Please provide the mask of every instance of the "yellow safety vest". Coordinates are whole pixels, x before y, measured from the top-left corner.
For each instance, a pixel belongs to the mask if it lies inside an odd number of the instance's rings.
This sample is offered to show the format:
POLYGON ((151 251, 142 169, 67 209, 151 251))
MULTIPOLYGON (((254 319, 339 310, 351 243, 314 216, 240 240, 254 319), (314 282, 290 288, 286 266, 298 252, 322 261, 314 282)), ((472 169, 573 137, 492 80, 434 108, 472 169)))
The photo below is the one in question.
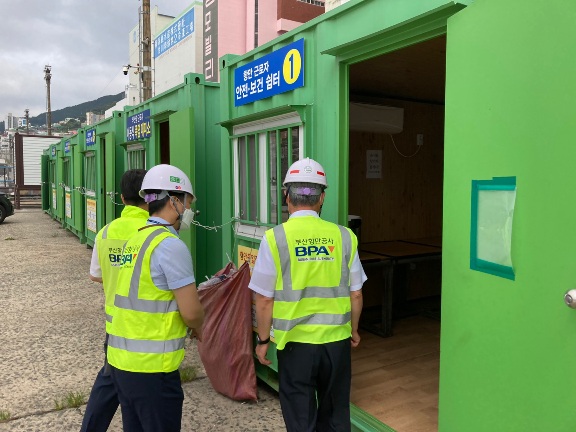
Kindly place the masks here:
POLYGON ((283 349, 288 342, 320 344, 343 340, 351 336, 350 266, 357 249, 357 238, 348 228, 334 224, 313 216, 292 217, 285 223, 267 231, 265 235, 270 248, 277 272, 273 312, 273 327, 277 349, 283 349))
POLYGON ((117 278, 122 259, 122 250, 124 245, 128 239, 138 232, 139 228, 144 227, 149 216, 147 211, 135 206, 125 206, 120 217, 108 224, 99 231, 95 240, 95 245, 98 255, 98 259, 101 269, 105 299, 106 329, 107 333, 110 333, 110 324, 113 318, 113 309, 117 278))
POLYGON ((108 342, 108 361, 112 366, 125 371, 145 373, 170 372, 177 370, 184 357, 184 345, 187 329, 181 317, 173 291, 159 289, 152 280, 150 264, 152 252, 164 240, 169 237, 178 238, 165 227, 159 226, 144 229, 129 239, 124 248, 123 264, 119 272, 115 302, 114 319, 111 325, 112 330, 108 342))

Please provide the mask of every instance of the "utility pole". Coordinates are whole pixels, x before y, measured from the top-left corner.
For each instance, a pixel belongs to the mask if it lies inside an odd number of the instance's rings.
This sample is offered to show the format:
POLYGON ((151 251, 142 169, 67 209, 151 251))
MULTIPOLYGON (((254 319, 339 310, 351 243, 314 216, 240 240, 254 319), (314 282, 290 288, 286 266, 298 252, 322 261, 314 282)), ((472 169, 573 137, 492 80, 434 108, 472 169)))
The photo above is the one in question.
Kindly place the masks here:
POLYGON ((11 177, 9 174, 9 179, 12 179, 15 183, 15 151, 14 138, 12 134, 9 134, 9 145, 10 157, 11 173, 11 177))
POLYGON ((143 93, 143 100, 146 101, 152 97, 151 58, 151 35, 150 12, 150 0, 142 0, 142 40, 140 40, 142 56, 142 60, 141 77, 143 93))
POLYGON ((44 70, 45 74, 45 78, 47 90, 47 109, 46 114, 47 132, 48 136, 52 136, 51 113, 50 92, 51 70, 51 65, 46 65, 44 70))
POLYGON ((29 109, 25 109, 26 128, 26 134, 29 134, 29 109))

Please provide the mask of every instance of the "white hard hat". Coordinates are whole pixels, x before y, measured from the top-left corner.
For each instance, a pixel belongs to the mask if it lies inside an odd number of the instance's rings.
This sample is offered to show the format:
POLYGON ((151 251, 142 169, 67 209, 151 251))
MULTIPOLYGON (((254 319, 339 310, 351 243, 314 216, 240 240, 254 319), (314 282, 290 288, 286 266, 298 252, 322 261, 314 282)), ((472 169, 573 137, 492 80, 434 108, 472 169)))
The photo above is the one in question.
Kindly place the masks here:
POLYGON ((292 164, 288 170, 283 184, 284 186, 289 183, 310 183, 322 185, 325 189, 328 187, 324 168, 317 162, 309 158, 305 158, 297 161, 292 164))
POLYGON ((147 190, 159 190, 168 192, 189 193, 195 202, 195 197, 193 192, 192 185, 187 175, 180 169, 174 166, 166 164, 160 164, 149 169, 144 177, 139 195, 148 202, 164 198, 166 194, 159 194, 155 197, 149 196, 144 192, 147 190))

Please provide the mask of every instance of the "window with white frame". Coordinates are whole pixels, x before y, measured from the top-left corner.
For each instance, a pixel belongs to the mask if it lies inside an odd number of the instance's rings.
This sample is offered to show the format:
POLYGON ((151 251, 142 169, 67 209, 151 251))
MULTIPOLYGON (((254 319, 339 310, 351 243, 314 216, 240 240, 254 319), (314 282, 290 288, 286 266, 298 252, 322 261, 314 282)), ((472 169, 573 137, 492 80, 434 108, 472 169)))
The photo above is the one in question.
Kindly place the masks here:
POLYGON ((63 161, 63 183, 65 187, 69 188, 71 184, 71 170, 70 159, 66 157, 63 161))
POLYGON ((132 144, 127 146, 127 169, 145 169, 145 150, 143 144, 132 144))
POLYGON ((84 187, 87 192, 95 192, 96 186, 96 158, 94 152, 88 152, 85 154, 84 187))
POLYGON ((241 125, 235 127, 232 141, 234 160, 234 208, 235 216, 239 218, 238 233, 245 236, 254 237, 261 236, 267 227, 274 226, 287 220, 288 216, 287 207, 283 205, 282 188, 283 179, 290 165, 295 161, 302 158, 304 150, 303 139, 303 125, 297 113, 292 113, 241 125))
POLYGON ((55 162, 51 162, 50 165, 50 169, 49 173, 50 177, 50 182, 53 187, 55 186, 56 180, 56 164, 55 162))

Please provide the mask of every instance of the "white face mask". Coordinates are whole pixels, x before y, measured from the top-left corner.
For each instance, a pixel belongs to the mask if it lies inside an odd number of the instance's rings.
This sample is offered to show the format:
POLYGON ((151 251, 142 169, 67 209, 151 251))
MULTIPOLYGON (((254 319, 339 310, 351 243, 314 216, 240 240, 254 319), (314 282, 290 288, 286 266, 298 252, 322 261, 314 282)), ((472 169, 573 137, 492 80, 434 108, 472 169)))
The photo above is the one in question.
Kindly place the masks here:
POLYGON ((180 226, 180 230, 185 230, 190 229, 192 222, 194 219, 194 211, 190 209, 185 209, 182 215, 180 226))

